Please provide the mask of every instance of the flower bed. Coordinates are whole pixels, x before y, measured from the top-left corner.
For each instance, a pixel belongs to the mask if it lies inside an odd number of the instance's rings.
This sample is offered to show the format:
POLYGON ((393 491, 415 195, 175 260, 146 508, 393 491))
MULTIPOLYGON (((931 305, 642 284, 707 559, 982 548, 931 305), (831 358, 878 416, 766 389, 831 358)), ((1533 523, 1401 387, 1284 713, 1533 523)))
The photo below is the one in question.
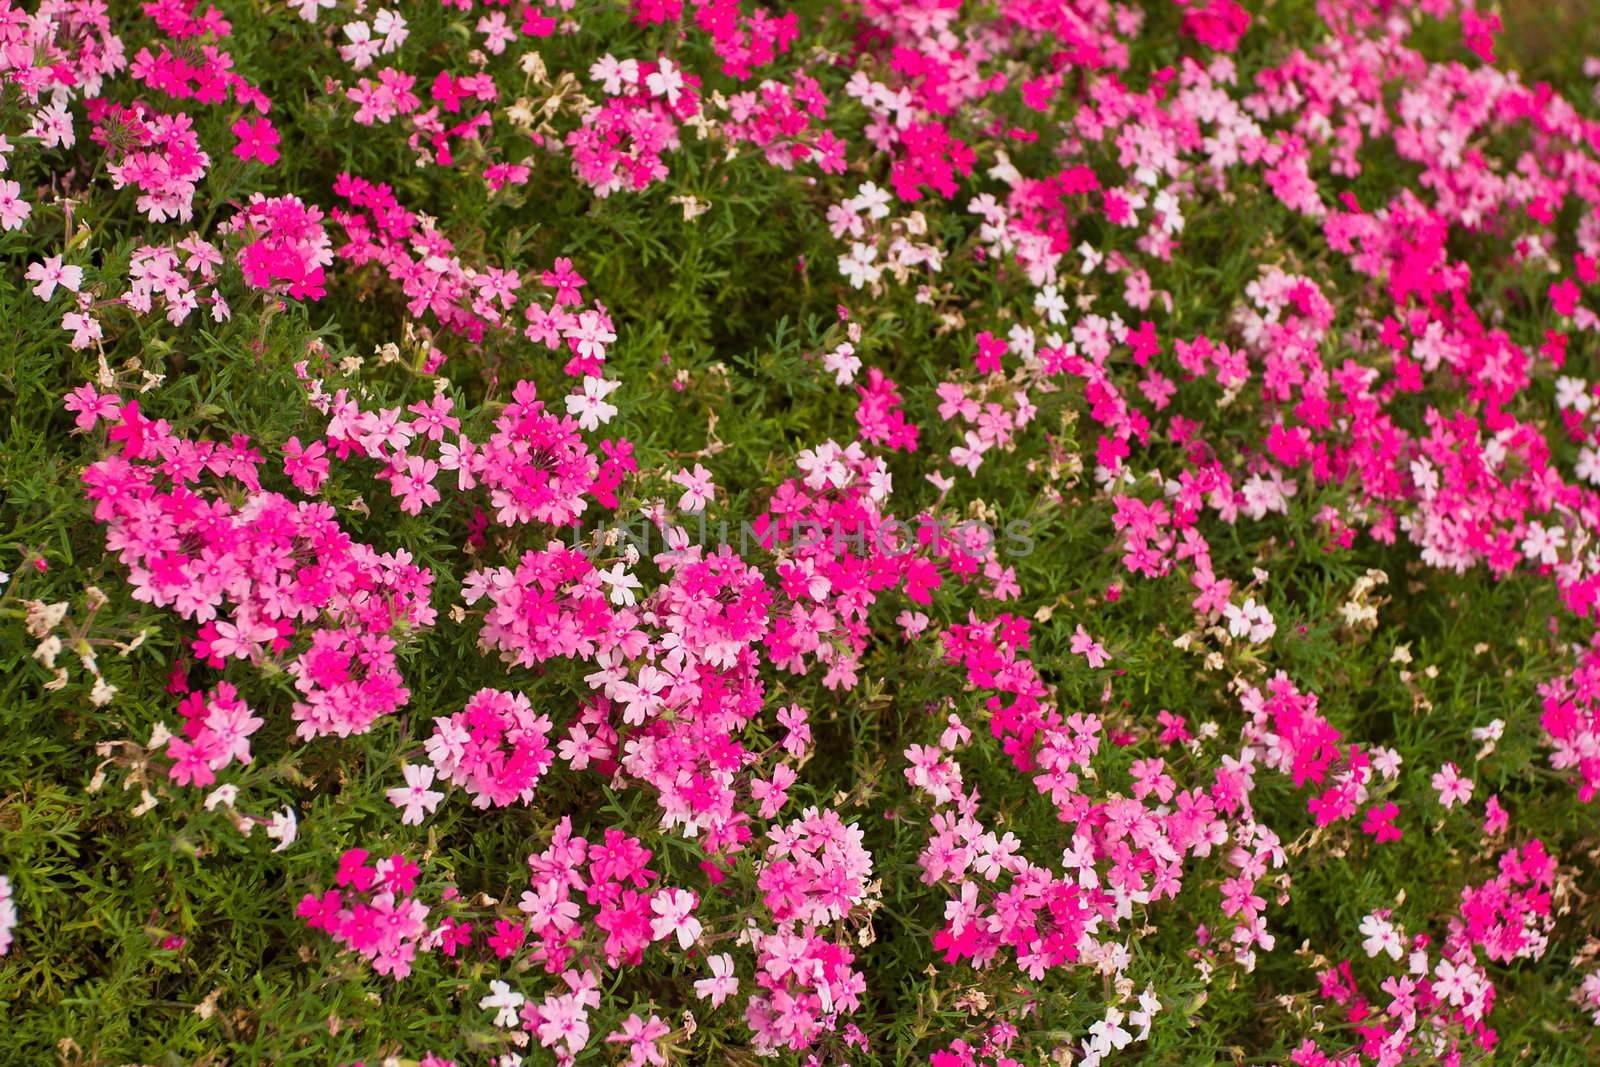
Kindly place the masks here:
POLYGON ((1011 0, 399 2, 50 0, 0 10, 0 253, 8 260, 0 391, 0 1010, 17 1063, 539 1064, 1114 1064, 1591 1064, 1600 1059, 1600 386, 1600 119, 1578 38, 1539 52, 1533 15, 1459 3, 1011 0))

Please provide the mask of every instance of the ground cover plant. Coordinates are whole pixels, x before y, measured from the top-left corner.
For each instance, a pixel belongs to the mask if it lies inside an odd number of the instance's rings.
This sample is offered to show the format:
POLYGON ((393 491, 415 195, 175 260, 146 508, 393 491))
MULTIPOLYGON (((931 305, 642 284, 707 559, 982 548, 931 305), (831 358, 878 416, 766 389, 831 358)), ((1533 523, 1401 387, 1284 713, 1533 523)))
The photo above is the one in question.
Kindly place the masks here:
POLYGON ((1592 1064, 1600 1061, 1600 373, 1600 71, 1583 5, 1494 10, 1467 2, 1110 0, 445 0, 0 0, 0 1025, 0 1064, 934 1064, 1592 1064))

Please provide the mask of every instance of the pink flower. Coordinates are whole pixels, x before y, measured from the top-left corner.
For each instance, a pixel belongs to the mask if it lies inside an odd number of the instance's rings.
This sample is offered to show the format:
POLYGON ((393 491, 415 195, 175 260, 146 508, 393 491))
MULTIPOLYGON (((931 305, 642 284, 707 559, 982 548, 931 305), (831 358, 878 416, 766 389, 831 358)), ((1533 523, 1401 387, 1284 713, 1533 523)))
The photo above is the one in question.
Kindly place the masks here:
POLYGON ((208 704, 199 740, 203 741, 213 754, 209 764, 214 771, 235 760, 243 764, 251 763, 250 736, 264 724, 264 720, 253 715, 245 703, 237 699, 234 688, 226 683, 220 683, 208 704))
POLYGON ((83 271, 81 267, 70 265, 64 266, 60 254, 46 258, 41 262, 35 262, 29 265, 26 274, 27 279, 36 282, 33 291, 38 299, 49 301, 58 285, 71 292, 78 293, 83 279, 83 271))
POLYGON ((326 455, 326 446, 320 441, 314 440, 304 447, 297 436, 291 436, 284 446, 284 472, 298 489, 309 495, 316 495, 329 475, 330 465, 326 455))
POLYGON ((667 1061, 655 1043, 670 1032, 670 1028, 654 1014, 644 1021, 635 1013, 625 1019, 621 1030, 608 1034, 605 1040, 609 1043, 629 1043, 628 1067, 642 1067, 646 1064, 665 1067, 667 1061))
POLYGON ((268 166, 276 163, 280 155, 277 146, 281 138, 267 117, 258 117, 252 120, 241 118, 232 125, 231 132, 239 139, 233 150, 234 155, 243 160, 255 159, 268 166))
POLYGON ((1211 48, 1227 52, 1234 51, 1251 23, 1251 15, 1234 0, 1192 0, 1178 0, 1179 5, 1191 4, 1185 14, 1182 25, 1183 32, 1211 48))
POLYGON ((1455 764, 1447 762, 1431 778, 1432 787, 1438 792, 1441 804, 1448 810, 1458 803, 1464 803, 1471 798, 1475 783, 1470 779, 1461 777, 1458 769, 1455 764))
POLYGON ((441 792, 429 789, 434 780, 435 770, 432 766, 407 764, 402 767, 406 785, 389 789, 386 794, 390 803, 396 807, 403 809, 402 825, 420 825, 424 819, 424 813, 432 814, 445 795, 441 792))
POLYGON ((1109 660, 1107 652, 1086 630, 1083 625, 1079 623, 1071 640, 1071 651, 1076 654, 1083 655, 1091 668, 1097 669, 1104 666, 1109 660))
POLYGON ((697 462, 692 472, 686 469, 681 469, 672 476, 672 481, 685 489, 677 503, 678 510, 691 513, 702 511, 710 500, 714 491, 711 473, 697 462))
POLYGON ((682 889, 665 889, 658 892, 652 897, 650 907, 655 916, 651 921, 651 935, 653 940, 660 940, 674 933, 681 949, 688 950, 702 935, 702 923, 692 915, 697 903, 694 894, 682 889))
POLYGON ((1381 805, 1375 805, 1368 810, 1361 831, 1376 838, 1376 843, 1380 844, 1399 839, 1403 836, 1402 831, 1393 824, 1399 813, 1399 807, 1394 802, 1387 802, 1381 805))
POLYGON ((707 957, 706 962, 712 977, 696 980, 693 984, 696 996, 701 999, 709 999, 713 1008, 719 1007, 728 997, 737 993, 739 981, 734 972, 734 960, 728 953, 721 953, 707 957))
POLYGON ((1485 818, 1483 825, 1483 831, 1486 836, 1494 837, 1504 833, 1509 824, 1509 816, 1496 795, 1491 795, 1486 802, 1485 818))
POLYGON ((91 431, 101 418, 115 418, 120 408, 120 400, 115 395, 98 393, 92 385, 84 384, 73 390, 66 398, 63 406, 69 411, 76 413, 75 424, 79 431, 91 431))
POLYGON ((22 188, 18 182, 6 179, 0 179, 0 229, 11 231, 20 229, 31 213, 32 205, 21 198, 22 188))

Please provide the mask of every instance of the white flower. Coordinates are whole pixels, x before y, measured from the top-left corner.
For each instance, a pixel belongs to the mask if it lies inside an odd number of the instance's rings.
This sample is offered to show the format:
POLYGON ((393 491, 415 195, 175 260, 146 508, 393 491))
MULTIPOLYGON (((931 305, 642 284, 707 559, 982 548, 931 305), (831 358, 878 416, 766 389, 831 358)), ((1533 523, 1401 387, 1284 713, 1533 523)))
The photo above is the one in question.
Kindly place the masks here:
POLYGON ((1392 923, 1375 913, 1363 917, 1359 930, 1364 935, 1363 948, 1370 958, 1384 952, 1393 960, 1399 961, 1404 951, 1400 935, 1392 923))
POLYGON ((383 45, 383 53, 388 54, 398 50, 408 38, 409 31, 406 19, 395 11, 385 8, 379 10, 373 20, 373 31, 385 38, 383 45))
POLYGON ((630 59, 618 61, 615 57, 608 53, 592 64, 589 70, 590 77, 601 84, 602 90, 608 95, 618 95, 626 85, 636 84, 638 75, 638 64, 636 60, 630 59))
POLYGON ((883 219, 889 215, 890 194, 872 182, 862 184, 855 198, 846 202, 846 206, 857 212, 865 211, 870 219, 875 220, 883 219))
POLYGON ((296 840, 298 829, 297 815, 292 808, 286 807, 280 812, 273 813, 266 831, 268 837, 280 842, 272 851, 276 853, 286 850, 296 840))
POLYGON ((297 11, 300 17, 306 21, 316 23, 320 10, 325 9, 332 10, 336 5, 336 0, 289 0, 289 6, 297 11))
POLYGON ((428 789, 435 779, 435 767, 425 764, 419 765, 405 764, 402 769, 407 785, 389 789, 385 795, 392 805, 403 809, 402 825, 422 825, 425 812, 431 814, 445 795, 441 792, 428 789))
POLYGON ((1553 565, 1559 561, 1559 550, 1566 545, 1566 534, 1565 529, 1557 525, 1545 527, 1537 521, 1529 523, 1526 535, 1521 543, 1521 548, 1526 558, 1547 565, 1553 565))
POLYGON ((490 986, 491 992, 478 1001, 479 1008, 484 1010, 495 1009, 497 1013, 494 1022, 497 1027, 508 1028, 518 1026, 519 1018, 518 1010, 525 1002, 525 996, 511 989, 507 982, 491 979, 490 986))
POLYGON ((702 925, 692 914, 696 902, 693 894, 683 889, 667 889, 659 892, 651 899, 651 909, 656 917, 651 920, 651 939, 660 940, 671 934, 675 933, 681 949, 688 950, 701 937, 702 925))
POLYGON ((592 431, 608 421, 618 413, 618 407, 606 401, 606 397, 620 386, 621 382, 593 376, 584 376, 582 394, 570 394, 564 400, 569 415, 578 416, 580 429, 592 431))
POLYGON ((225 784, 217 787, 204 799, 204 806, 207 811, 214 810, 219 804, 232 808, 237 800, 238 788, 235 784, 225 784))
POLYGON ((1588 383, 1582 379, 1569 376, 1560 376, 1556 383, 1556 400, 1558 407, 1564 410, 1573 409, 1585 414, 1593 404, 1593 398, 1589 391, 1588 383))
POLYGON ((637 602, 633 591, 642 588, 641 581, 625 570, 625 564, 619 562, 607 570, 598 571, 599 579, 610 588, 609 599, 612 604, 620 606, 634 606, 637 602))
POLYGON ((652 96, 665 96, 670 106, 675 104, 685 84, 681 73, 667 58, 660 58, 657 69, 646 78, 646 85, 652 96))
POLYGON ((1591 446, 1586 445, 1580 448, 1575 470, 1577 476, 1592 485, 1600 485, 1600 451, 1591 446))
POLYGON ((862 366, 862 361, 855 354, 854 344, 843 342, 835 349, 825 354, 823 361, 825 369, 835 374, 835 382, 839 385, 845 385, 850 383, 862 366))
POLYGON ((861 288, 866 284, 876 282, 881 276, 881 267, 873 265, 879 253, 876 245, 853 241, 849 255, 839 257, 840 272, 849 280, 853 288, 861 288))
POLYGON ((1052 325, 1064 325, 1067 303, 1054 284, 1047 284, 1035 296, 1033 303, 1036 310, 1040 311, 1052 325))

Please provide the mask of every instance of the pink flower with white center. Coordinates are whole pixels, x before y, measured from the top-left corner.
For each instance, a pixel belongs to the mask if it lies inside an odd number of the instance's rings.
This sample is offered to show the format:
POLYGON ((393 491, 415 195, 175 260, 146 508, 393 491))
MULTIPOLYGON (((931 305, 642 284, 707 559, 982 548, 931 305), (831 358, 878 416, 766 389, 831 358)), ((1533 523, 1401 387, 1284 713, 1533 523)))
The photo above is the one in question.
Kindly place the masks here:
POLYGON ((222 659, 233 657, 243 659, 252 658, 260 654, 262 645, 277 635, 276 629, 268 625, 242 620, 236 623, 224 621, 216 624, 217 633, 211 643, 211 650, 214 655, 222 659))
POLYGON ((808 488, 819 490, 830 484, 836 488, 842 488, 850 481, 851 473, 841 459, 841 451, 835 442, 829 440, 815 450, 805 448, 796 459, 796 466, 806 474, 804 482, 808 488))
POLYGON ((685 492, 680 497, 677 503, 678 510, 690 513, 702 511, 711 499, 714 492, 713 475, 700 464, 696 463, 692 472, 687 469, 681 469, 671 477, 672 482, 684 488, 685 492))
POLYGON ((915 612, 904 610, 896 618, 896 624, 900 626, 908 641, 913 639, 925 631, 931 621, 925 613, 919 611, 915 612))
POLYGON ((770 779, 754 778, 750 785, 751 798, 759 802, 758 816, 763 819, 770 819, 782 809, 788 798, 788 790, 798 778, 796 773, 788 764, 780 764, 774 767, 770 779))
POLYGON ((563 1046, 566 1057, 573 1057, 587 1045, 590 1035, 588 1012, 580 994, 548 995, 541 1005, 533 1009, 530 1025, 537 1019, 536 1033, 543 1047, 563 1046))
POLYGON ((707 964, 712 977, 696 980, 694 984, 695 995, 701 999, 709 999, 713 1008, 719 1007, 728 997, 737 993, 739 981, 734 972, 734 960, 727 952, 707 957, 707 964))
POLYGON ((612 751, 605 741, 591 734, 583 724, 574 723, 569 728, 567 737, 559 743, 558 750, 560 757, 571 765, 573 769, 581 771, 588 767, 591 760, 607 758, 612 751))
MULTIPOLYGON (((87 348, 103 336, 101 326, 98 320, 86 312, 69 312, 62 317, 62 328, 74 334, 68 346, 75 350, 87 348)), ((4 205, 0 205, 2 211, 4 205)))
POLYGON ((1392 780, 1397 777, 1401 765, 1403 761, 1398 752, 1391 748, 1381 747, 1374 747, 1369 754, 1372 767, 1387 780, 1392 780))
MULTIPOLYGON (((275 164, 281 156, 277 146, 280 142, 280 136, 268 118, 259 117, 252 120, 243 118, 236 121, 230 129, 238 141, 233 150, 235 156, 246 161, 255 159, 268 166, 275 164)), ((363 29, 366 23, 358 23, 363 29)))
POLYGON ((79 292, 84 274, 82 268, 74 265, 63 265, 62 255, 47 257, 44 261, 30 264, 26 273, 26 278, 37 283, 33 289, 34 295, 45 301, 51 300, 57 285, 73 293, 79 292))
POLYGON ((535 891, 524 891, 519 904, 519 909, 528 915, 528 929, 535 935, 542 935, 548 930, 552 930, 558 935, 564 935, 576 925, 581 910, 577 902, 570 899, 566 885, 555 882, 546 882, 538 885, 535 891))
POLYGON ((419 456, 411 456, 406 459, 404 467, 393 474, 391 482, 392 494, 401 498, 400 510, 412 515, 418 515, 424 507, 437 503, 441 498, 439 491, 432 483, 439 470, 438 463, 419 456))
POLYGON ((517 34, 509 25, 503 13, 497 12, 480 18, 475 27, 475 31, 485 36, 484 49, 495 56, 503 53, 507 45, 515 40, 517 34))
MULTIPOLYGON (((401 408, 396 407, 362 412, 358 420, 357 439, 361 446, 370 453, 381 456, 389 449, 404 449, 408 447, 415 435, 408 420, 403 420, 401 408)), ((330 426, 330 436, 334 432, 330 426)))
POLYGON ((681 889, 667 889, 657 892, 651 899, 651 910, 655 916, 651 921, 652 940, 662 940, 670 934, 675 934, 680 948, 686 950, 698 941, 702 933, 702 923, 692 915, 697 903, 694 893, 681 889))
POLYGON ((406 785, 389 789, 385 795, 392 805, 403 810, 401 821, 403 825, 421 825, 425 814, 432 814, 445 795, 441 792, 430 789, 435 777, 435 770, 432 766, 407 764, 402 767, 406 785))
POLYGON ((59 100, 52 103, 35 113, 29 132, 31 136, 38 138, 43 147, 52 149, 57 147, 72 148, 76 143, 76 135, 73 127, 71 114, 64 101, 59 100))
POLYGON ((860 216, 846 203, 829 205, 827 215, 830 231, 835 238, 841 238, 847 235, 859 239, 864 233, 864 223, 860 216))
POLYGON ((457 472, 457 487, 459 492, 465 492, 475 488, 478 483, 475 470, 480 458, 477 448, 469 439, 462 437, 457 444, 446 443, 440 444, 440 456, 439 463, 442 470, 457 472))
POLYGON ((1108 652, 1086 630, 1083 625, 1079 624, 1071 641, 1071 651, 1075 654, 1083 655, 1092 669, 1097 669, 1104 666, 1109 660, 1108 652))
POLYGON ((250 764, 252 756, 248 738, 264 724, 264 719, 254 716, 245 702, 235 699, 232 687, 224 683, 219 686, 203 722, 204 731, 212 735, 212 748, 216 754, 210 761, 211 769, 216 770, 235 760, 242 764, 250 764))
POLYGON ((460 422, 450 414, 454 407, 454 401, 449 397, 440 393, 430 400, 412 404, 406 410, 418 416, 410 422, 410 428, 415 435, 436 442, 442 442, 447 432, 459 432, 460 422))
POLYGON ((854 380, 862 365, 861 359, 856 355, 854 346, 850 342, 845 342, 824 355, 823 362, 825 369, 834 374, 836 384, 845 385, 854 380))
POLYGON ((70 393, 64 402, 65 409, 75 413, 75 425, 78 430, 91 431, 101 418, 115 418, 121 408, 120 399, 114 394, 99 394, 92 385, 86 384, 78 387, 70 393))
POLYGON ((14 180, 0 180, 0 229, 7 231, 20 229, 31 213, 32 205, 22 199, 22 187, 14 180))
POLYGON ((1447 762, 1431 777, 1431 784, 1438 793, 1441 804, 1448 810, 1458 803, 1466 803, 1471 797, 1474 787, 1473 780, 1461 776, 1455 764, 1447 762))
POLYGON ((1441 959, 1435 969, 1434 993, 1457 1008, 1464 1005, 1476 992, 1482 982, 1470 964, 1457 964, 1445 959, 1441 959))
POLYGON ((808 715, 805 709, 796 704, 791 704, 779 710, 777 716, 778 723, 785 728, 786 732, 781 744, 785 751, 797 758, 803 757, 804 753, 810 744, 812 736, 808 721, 808 715))
POLYGON ((670 1028, 654 1014, 644 1021, 636 1014, 630 1014, 624 1022, 622 1030, 608 1034, 605 1040, 609 1043, 627 1042, 630 1046, 627 1067, 643 1067, 648 1064, 658 1067, 665 1067, 667 1061, 655 1043, 670 1032, 670 1028))
POLYGON ((637 84, 639 67, 638 61, 633 59, 619 60, 608 53, 589 67, 589 77, 601 84, 602 91, 608 95, 618 95, 627 87, 637 84))
POLYGON ((315 440, 303 447, 298 437, 290 437, 284 447, 284 472, 299 490, 315 496, 328 476, 330 464, 326 458, 326 446, 320 441, 315 440))
POLYGON ((975 475, 983 461, 983 455, 991 445, 970 429, 964 433, 965 444, 956 446, 950 450, 949 459, 954 466, 965 469, 971 475, 975 475))
POLYGON ((566 338, 573 343, 574 351, 579 358, 605 360, 606 346, 617 339, 608 322, 600 313, 594 310, 585 310, 577 318, 576 323, 565 331, 566 338))

